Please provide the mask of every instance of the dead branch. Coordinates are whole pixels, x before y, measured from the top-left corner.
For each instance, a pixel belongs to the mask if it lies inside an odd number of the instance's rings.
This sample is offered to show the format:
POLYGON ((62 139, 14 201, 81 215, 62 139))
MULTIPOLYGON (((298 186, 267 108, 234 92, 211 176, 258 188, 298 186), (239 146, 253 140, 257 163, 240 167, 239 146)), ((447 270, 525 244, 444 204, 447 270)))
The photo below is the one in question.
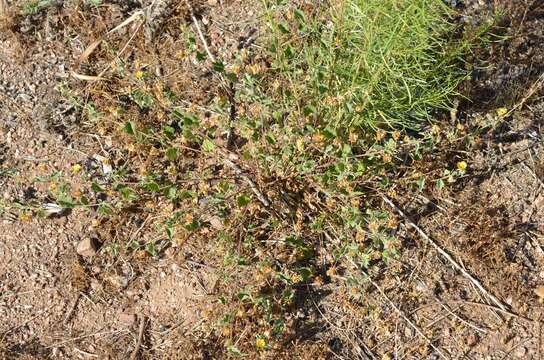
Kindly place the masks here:
POLYGON ((507 116, 511 115, 511 114, 519 108, 520 108, 544 85, 544 71, 531 86, 528 90, 525 96, 515 105, 512 108, 506 115, 507 116))
POLYGON ((432 348, 444 359, 448 359, 444 353, 432 343, 432 341, 419 329, 417 325, 412 322, 393 302, 385 293, 381 288, 365 271, 361 269, 361 272, 368 278, 371 283, 380 293, 386 300, 404 320, 415 330, 417 334, 423 338, 428 344, 432 348))
POLYGON ((143 338, 146 320, 145 316, 140 317, 140 323, 139 328, 138 337, 136 345, 130 356, 130 360, 136 360, 141 347, 143 342, 143 338))
POLYGON ((447 260, 459 271, 473 284, 483 293, 491 299, 501 310, 506 311, 506 306, 497 298, 483 287, 483 285, 473 276, 469 273, 431 238, 420 228, 407 216, 390 200, 386 197, 382 195, 382 198, 389 206, 400 214, 400 216, 404 218, 406 223, 416 230, 420 236, 428 242, 432 246, 447 260))

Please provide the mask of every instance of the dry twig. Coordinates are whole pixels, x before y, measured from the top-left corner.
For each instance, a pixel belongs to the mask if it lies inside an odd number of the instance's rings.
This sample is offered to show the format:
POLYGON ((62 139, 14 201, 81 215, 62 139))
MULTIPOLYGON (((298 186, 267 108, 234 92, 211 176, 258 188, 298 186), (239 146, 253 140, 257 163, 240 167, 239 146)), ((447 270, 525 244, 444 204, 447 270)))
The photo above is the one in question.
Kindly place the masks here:
POLYGON ((474 285, 494 303, 498 306, 501 310, 506 311, 506 306, 497 298, 483 287, 483 285, 467 271, 455 260, 432 239, 395 205, 391 200, 384 196, 382 198, 390 207, 396 211, 405 219, 406 223, 416 230, 420 236, 428 242, 432 246, 447 260, 470 281, 474 285))
POLYGON ((544 85, 544 71, 531 86, 524 97, 515 105, 513 107, 506 115, 507 116, 511 115, 511 114, 519 108, 520 108, 544 85))
POLYGON ((65 324, 67 324, 70 320, 73 314, 76 309, 80 299, 81 295, 81 293, 78 293, 76 297, 68 311, 63 322, 65 324))
POLYGON ((415 330, 417 334, 423 338, 428 344, 432 348, 444 359, 448 359, 444 353, 432 343, 432 341, 419 329, 417 325, 412 322, 393 302, 385 293, 377 283, 363 270, 360 271, 368 278, 371 283, 380 293, 386 300, 404 320, 415 330))
POLYGON ((139 329, 137 342, 135 347, 131 354, 130 359, 130 360, 134 360, 137 359, 138 355, 139 352, 143 342, 143 338, 146 320, 145 316, 142 316, 140 320, 140 324, 139 329))

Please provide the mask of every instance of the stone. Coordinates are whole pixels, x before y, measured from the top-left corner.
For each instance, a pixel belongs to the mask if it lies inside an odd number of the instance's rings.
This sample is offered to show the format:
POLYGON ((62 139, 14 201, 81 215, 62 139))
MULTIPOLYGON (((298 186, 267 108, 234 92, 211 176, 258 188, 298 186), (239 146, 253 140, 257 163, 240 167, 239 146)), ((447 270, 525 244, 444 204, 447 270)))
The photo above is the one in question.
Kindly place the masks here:
POLYGON ((211 216, 209 220, 210 224, 215 230, 219 230, 219 231, 224 229, 224 226, 222 220, 217 216, 211 216))
POLYGON ((119 322, 127 326, 132 326, 136 321, 136 314, 124 312, 120 314, 118 318, 119 322))
POLYGON ((90 257, 96 254, 99 247, 99 246, 98 242, 94 239, 89 237, 82 240, 77 244, 76 250, 78 254, 84 257, 90 257))
POLYGON ((470 347, 474 347, 479 341, 479 336, 476 334, 474 333, 467 336, 466 340, 466 344, 470 347))
POLYGON ((527 353, 527 348, 526 348, 522 346, 520 347, 518 347, 514 352, 514 356, 517 358, 521 359, 525 358, 525 357, 527 353))
POLYGON ((110 283, 116 290, 120 290, 124 289, 128 286, 129 280, 125 277, 117 275, 113 275, 108 277, 108 279, 110 283))
POLYGON ((541 301, 543 301, 544 299, 544 286, 540 286, 534 289, 534 293, 538 296, 541 301))

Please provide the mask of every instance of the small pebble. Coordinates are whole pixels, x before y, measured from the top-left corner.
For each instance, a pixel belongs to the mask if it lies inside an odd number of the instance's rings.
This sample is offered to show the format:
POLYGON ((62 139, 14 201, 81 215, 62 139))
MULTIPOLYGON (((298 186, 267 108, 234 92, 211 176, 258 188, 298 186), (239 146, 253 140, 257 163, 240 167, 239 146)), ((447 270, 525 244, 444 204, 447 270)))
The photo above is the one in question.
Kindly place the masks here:
POLYGON ((518 358, 525 358, 526 352, 527 354, 527 350, 524 346, 517 348, 514 352, 514 356, 518 358))
POLYGON ((84 257, 90 257, 96 254, 98 249, 98 243, 96 239, 90 238, 85 238, 78 243, 77 246, 76 250, 78 254, 84 257))
POLYGON ((469 347, 473 347, 474 346, 478 343, 479 339, 478 335, 474 333, 466 337, 466 343, 469 347))
POLYGON ((544 286, 540 286, 534 289, 534 293, 539 297, 540 301, 543 301, 544 299, 544 286))
POLYGON ((123 312, 125 313, 121 313, 118 318, 119 322, 127 326, 132 326, 136 321, 136 315, 132 313, 127 313, 123 312))

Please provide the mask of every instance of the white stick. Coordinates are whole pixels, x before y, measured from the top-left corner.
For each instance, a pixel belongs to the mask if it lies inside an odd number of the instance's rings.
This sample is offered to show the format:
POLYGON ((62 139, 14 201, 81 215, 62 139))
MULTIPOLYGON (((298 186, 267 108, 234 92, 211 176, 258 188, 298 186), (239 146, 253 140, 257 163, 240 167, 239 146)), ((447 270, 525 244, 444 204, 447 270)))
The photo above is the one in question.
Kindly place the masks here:
POLYGON ((419 335, 424 339, 425 339, 428 344, 443 358, 447 360, 448 358, 440 349, 433 345, 432 341, 408 318, 389 298, 379 286, 379 285, 372 280, 372 279, 365 271, 361 270, 362 273, 367 276, 369 280, 372 284, 380 293, 387 301, 397 312, 417 333, 419 335))
POLYGON ((383 195, 382 198, 389 206, 395 210, 405 219, 406 223, 416 230, 420 236, 424 239, 430 244, 447 260, 458 270, 471 282, 483 293, 491 299, 501 310, 505 311, 507 310, 503 303, 492 294, 485 289, 480 282, 469 273, 445 251, 421 229, 396 206, 393 202, 383 195))

